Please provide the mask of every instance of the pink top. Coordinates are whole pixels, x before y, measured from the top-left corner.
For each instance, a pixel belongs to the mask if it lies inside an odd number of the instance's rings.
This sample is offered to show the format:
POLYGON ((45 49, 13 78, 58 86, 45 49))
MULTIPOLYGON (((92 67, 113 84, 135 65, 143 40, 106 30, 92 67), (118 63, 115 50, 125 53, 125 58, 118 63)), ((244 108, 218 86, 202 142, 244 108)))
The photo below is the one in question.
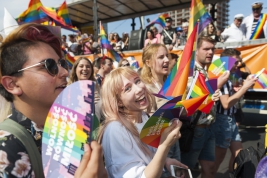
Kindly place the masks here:
POLYGON ((158 39, 158 43, 162 42, 161 41, 161 34, 158 33, 155 37, 158 39))
POLYGON ((151 40, 150 39, 146 39, 145 42, 144 47, 145 47, 149 44, 153 44, 158 43, 158 39, 156 38, 155 38, 151 40))
MULTIPOLYGON (((92 52, 85 46, 84 45, 83 54, 92 54, 92 52)), ((86 42, 85 45, 89 45, 89 42, 86 42)))

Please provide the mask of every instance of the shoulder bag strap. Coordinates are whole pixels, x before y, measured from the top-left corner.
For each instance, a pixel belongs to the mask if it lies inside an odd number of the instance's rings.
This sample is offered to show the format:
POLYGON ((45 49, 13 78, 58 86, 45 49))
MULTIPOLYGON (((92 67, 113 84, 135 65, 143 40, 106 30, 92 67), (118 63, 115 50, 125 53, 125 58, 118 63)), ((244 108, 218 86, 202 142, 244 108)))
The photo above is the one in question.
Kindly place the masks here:
POLYGON ((32 146, 35 145, 36 145, 32 137, 28 131, 22 126, 16 122, 11 119, 5 119, 0 125, 0 129, 11 133, 12 134, 21 141, 21 142, 25 147, 29 155, 29 156, 33 170, 35 174, 35 177, 42 178, 44 178, 42 163, 41 156, 36 146, 32 146))

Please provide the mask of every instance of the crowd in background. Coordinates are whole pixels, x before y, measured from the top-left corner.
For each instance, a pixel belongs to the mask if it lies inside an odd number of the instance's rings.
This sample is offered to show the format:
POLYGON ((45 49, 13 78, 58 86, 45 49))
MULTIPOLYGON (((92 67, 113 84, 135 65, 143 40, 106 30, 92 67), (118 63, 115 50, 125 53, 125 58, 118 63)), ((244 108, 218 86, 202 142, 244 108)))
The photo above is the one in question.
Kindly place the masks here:
MULTIPOLYGON (((166 17, 166 26, 160 35, 155 27, 147 31, 147 38, 144 43, 142 54, 143 67, 135 71, 130 68, 130 61, 126 59, 120 60, 118 69, 113 67, 113 60, 106 56, 95 58, 93 62, 83 56, 78 58, 70 70, 62 52, 62 47, 76 55, 100 53, 101 49, 98 38, 96 42, 90 34, 68 35, 69 41, 66 41, 66 36, 62 35, 62 42, 44 26, 36 24, 25 24, 18 27, 5 39, 0 47, 1 80, 0 93, 12 107, 6 108, 7 112, 2 114, 12 114, 5 117, 24 127, 25 131, 29 133, 34 141, 32 147, 37 149, 41 153, 42 130, 49 110, 56 98, 65 87, 76 81, 83 80, 91 80, 95 82, 95 113, 101 124, 97 136, 97 142, 93 141, 90 145, 84 144, 84 153, 80 165, 75 173, 75 177, 139 177, 170 177, 170 164, 185 168, 195 169, 197 164, 201 166, 199 170, 203 178, 213 178, 225 157, 226 150, 229 148, 231 152, 231 157, 229 161, 229 178, 234 172, 233 161, 242 148, 241 139, 235 119, 236 105, 248 89, 254 85, 257 79, 251 75, 242 59, 238 50, 232 48, 224 49, 220 56, 230 56, 236 60, 234 66, 218 78, 217 89, 211 98, 216 102, 209 113, 197 111, 190 117, 191 121, 197 120, 188 150, 181 149, 179 138, 181 137, 182 127, 186 122, 179 121, 175 118, 169 118, 174 120, 161 134, 158 148, 156 149, 142 142, 139 136, 142 128, 151 115, 168 100, 152 95, 160 91, 168 75, 178 60, 178 56, 170 52, 178 46, 184 44, 187 38, 188 22, 184 22, 181 28, 172 29, 172 18, 166 17), (237 83, 232 83, 229 76, 242 68, 246 71, 244 77, 237 83)), ((0 176, 11 175, 15 177, 35 177, 36 173, 25 145, 10 132, 1 129, 0 150, 1 163, 0 176)), ((188 80, 189 87, 197 74, 208 80, 207 67, 212 62, 216 42, 224 40, 223 34, 216 33, 216 28, 211 22, 198 38, 195 62, 194 73, 188 80)), ((127 49, 130 40, 128 34, 124 34, 122 39, 115 33, 107 36, 116 51, 127 49)), ((251 7, 256 14, 261 11, 262 3, 256 3, 251 7)), ((239 25, 244 16, 238 14, 233 21, 237 20, 239 25)), ((259 38, 266 38, 267 34, 263 31, 259 38)), ((251 28, 246 31, 251 34, 251 28)), ((253 21, 252 27, 256 28, 253 21)))

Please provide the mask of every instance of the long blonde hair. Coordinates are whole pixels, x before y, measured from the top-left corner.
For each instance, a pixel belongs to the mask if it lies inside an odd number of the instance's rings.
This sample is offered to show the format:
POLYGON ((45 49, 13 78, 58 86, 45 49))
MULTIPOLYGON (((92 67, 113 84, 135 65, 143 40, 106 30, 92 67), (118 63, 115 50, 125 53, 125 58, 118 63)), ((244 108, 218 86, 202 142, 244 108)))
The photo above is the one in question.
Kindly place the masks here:
POLYGON ((141 77, 144 82, 150 84, 152 83, 152 74, 151 69, 146 63, 146 61, 150 60, 151 61, 150 63, 154 62, 156 56, 159 48, 162 47, 163 47, 168 51, 165 45, 161 44, 151 44, 144 48, 142 55, 142 59, 143 65, 141 73, 141 77))
POLYGON ((9 114, 11 114, 11 103, 7 101, 0 95, 0 122, 1 122, 5 119, 6 119, 9 114))
MULTIPOLYGON (((123 108, 120 108, 118 102, 120 98, 121 92, 123 86, 122 75, 126 78, 135 77, 133 76, 138 76, 137 72, 136 72, 130 68, 126 67, 121 67, 123 68, 118 68, 112 71, 105 77, 105 81, 103 84, 101 92, 102 102, 102 109, 104 116, 106 119, 100 128, 98 135, 98 142, 101 143, 102 139, 105 129, 109 123, 113 121, 117 121, 121 123, 131 134, 137 143, 139 147, 145 154, 150 156, 152 158, 152 154, 148 147, 141 141, 139 137, 139 133, 137 129, 133 123, 130 119, 132 116, 130 112, 123 108)), ((151 109, 154 102, 154 98, 149 92, 147 89, 145 89, 148 97, 149 107, 148 105, 147 112, 149 113, 151 109)))

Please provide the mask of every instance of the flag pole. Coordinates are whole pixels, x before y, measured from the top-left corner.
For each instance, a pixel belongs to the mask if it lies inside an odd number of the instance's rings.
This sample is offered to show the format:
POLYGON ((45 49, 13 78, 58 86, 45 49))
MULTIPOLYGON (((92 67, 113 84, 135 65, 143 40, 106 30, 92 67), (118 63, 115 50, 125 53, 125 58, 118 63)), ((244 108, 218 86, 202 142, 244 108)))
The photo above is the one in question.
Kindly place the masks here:
MULTIPOLYGON (((104 49, 103 49, 101 44, 101 40, 100 40, 101 52, 103 58, 104 54, 104 49)), ((102 28, 101 24, 102 26, 101 21, 99 21, 100 35, 100 39, 101 37, 102 34, 101 33, 101 26, 102 28)), ((103 35, 104 35, 104 34, 103 33, 103 35)))

